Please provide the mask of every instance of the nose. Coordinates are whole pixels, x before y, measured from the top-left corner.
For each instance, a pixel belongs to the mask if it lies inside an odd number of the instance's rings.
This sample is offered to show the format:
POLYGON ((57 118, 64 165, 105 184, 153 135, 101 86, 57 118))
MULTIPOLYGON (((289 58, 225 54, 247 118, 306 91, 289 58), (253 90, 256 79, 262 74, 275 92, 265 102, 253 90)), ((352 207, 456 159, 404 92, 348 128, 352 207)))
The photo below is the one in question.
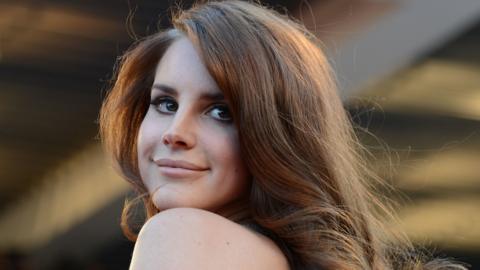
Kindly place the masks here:
POLYGON ((188 116, 182 116, 178 111, 167 130, 163 133, 162 140, 163 144, 173 149, 190 149, 194 147, 196 143, 195 125, 190 120, 188 116))

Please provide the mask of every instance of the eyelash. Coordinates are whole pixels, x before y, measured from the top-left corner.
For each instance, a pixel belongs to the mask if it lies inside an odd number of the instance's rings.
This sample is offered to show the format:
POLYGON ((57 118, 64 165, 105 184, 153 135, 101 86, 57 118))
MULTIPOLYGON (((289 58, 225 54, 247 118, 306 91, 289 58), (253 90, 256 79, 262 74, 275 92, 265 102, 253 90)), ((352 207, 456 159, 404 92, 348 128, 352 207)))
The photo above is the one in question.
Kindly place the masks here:
MULTIPOLYGON (((175 111, 170 111, 167 109, 168 113, 163 111, 158 107, 165 103, 166 102, 171 102, 176 103, 175 99, 172 98, 167 96, 158 96, 160 97, 153 98, 150 103, 151 105, 155 107, 156 111, 163 114, 169 114, 169 112, 173 112, 175 111)), ((210 113, 214 110, 219 108, 225 111, 226 111, 229 116, 228 119, 224 119, 217 117, 213 117, 215 120, 226 123, 230 123, 234 121, 230 115, 229 107, 225 104, 213 104, 209 110, 208 109, 208 113, 210 113)), ((175 112, 178 108, 178 104, 176 104, 176 107, 175 112)))

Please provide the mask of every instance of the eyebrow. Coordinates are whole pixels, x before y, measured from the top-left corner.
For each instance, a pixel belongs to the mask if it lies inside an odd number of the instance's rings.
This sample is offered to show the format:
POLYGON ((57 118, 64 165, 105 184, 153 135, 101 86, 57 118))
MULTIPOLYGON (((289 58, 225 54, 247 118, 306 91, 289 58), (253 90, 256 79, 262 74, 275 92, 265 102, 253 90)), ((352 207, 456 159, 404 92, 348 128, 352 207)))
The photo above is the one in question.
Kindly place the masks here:
MULTIPOLYGON (((224 95, 220 92, 216 93, 207 92, 203 92, 200 96, 200 99, 204 100, 217 101, 224 101, 225 99, 224 95)), ((152 86, 152 90, 157 89, 171 95, 176 96, 178 95, 178 91, 174 88, 170 86, 162 84, 155 84, 152 86)))

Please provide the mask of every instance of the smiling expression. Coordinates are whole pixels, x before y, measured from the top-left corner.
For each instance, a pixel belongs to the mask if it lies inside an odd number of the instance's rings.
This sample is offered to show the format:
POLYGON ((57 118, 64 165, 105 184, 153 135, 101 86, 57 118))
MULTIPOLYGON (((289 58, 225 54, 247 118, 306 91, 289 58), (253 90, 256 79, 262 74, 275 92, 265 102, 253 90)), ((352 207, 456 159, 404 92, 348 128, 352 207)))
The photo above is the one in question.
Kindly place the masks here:
POLYGON ((169 47, 160 61, 156 69, 154 82, 151 91, 151 103, 139 130, 137 145, 140 175, 156 207, 160 210, 177 207, 192 207, 214 211, 223 208, 245 194, 249 183, 249 174, 241 157, 237 130, 230 113, 228 103, 204 65, 192 43, 186 37, 181 37, 169 47))

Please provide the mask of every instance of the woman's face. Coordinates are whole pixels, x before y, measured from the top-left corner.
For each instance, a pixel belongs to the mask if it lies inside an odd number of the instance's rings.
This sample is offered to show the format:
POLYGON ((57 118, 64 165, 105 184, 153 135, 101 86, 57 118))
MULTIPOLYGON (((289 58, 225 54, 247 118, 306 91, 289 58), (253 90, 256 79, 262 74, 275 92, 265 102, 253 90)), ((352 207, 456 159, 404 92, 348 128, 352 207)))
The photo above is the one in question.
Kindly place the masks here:
POLYGON ((228 105, 217 85, 206 69, 192 43, 186 37, 181 37, 170 46, 158 64, 151 92, 151 103, 139 130, 137 145, 140 175, 150 194, 154 204, 160 210, 177 207, 190 207, 216 211, 224 208, 246 193, 249 182, 249 174, 241 157, 237 131, 230 114, 228 105))

